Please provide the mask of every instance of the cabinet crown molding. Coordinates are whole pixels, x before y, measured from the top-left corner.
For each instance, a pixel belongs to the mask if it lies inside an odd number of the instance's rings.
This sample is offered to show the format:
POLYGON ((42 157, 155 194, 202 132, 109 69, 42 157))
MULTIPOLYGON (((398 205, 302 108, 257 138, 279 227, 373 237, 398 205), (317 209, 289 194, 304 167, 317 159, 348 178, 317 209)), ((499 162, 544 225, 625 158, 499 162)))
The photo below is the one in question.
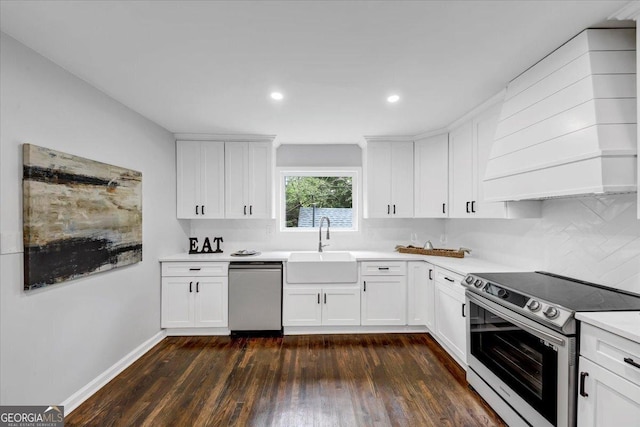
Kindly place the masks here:
POLYGON ((635 20, 637 21, 640 16, 640 1, 631 1, 619 10, 609 16, 608 20, 635 20))
POLYGON ((209 141, 239 142, 273 142, 277 135, 249 134, 217 134, 195 133, 174 133, 175 140, 209 141))
POLYGON ((367 143, 374 142, 414 142, 414 136, 407 135, 399 136, 366 136, 365 134, 364 138, 367 143))

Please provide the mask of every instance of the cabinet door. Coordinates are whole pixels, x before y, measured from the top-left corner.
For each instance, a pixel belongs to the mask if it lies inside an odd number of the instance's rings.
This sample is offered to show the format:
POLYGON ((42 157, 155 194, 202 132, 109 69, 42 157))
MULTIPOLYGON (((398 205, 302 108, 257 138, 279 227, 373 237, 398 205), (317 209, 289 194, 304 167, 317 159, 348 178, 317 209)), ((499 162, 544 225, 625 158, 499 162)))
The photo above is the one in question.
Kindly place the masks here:
POLYGON ((228 277, 194 277, 195 307, 195 319, 194 326, 199 327, 224 327, 228 326, 228 277))
POLYGON ((176 166, 177 182, 177 218, 183 219, 200 218, 200 207, 201 203, 200 199, 201 187, 200 170, 201 166, 200 155, 200 141, 176 141, 176 158, 177 162, 176 166), (196 215, 196 207, 198 210, 196 215))
POLYGON ((391 192, 392 216, 399 218, 412 218, 414 214, 414 199, 413 142, 392 142, 391 167, 391 192))
POLYGON ((196 218, 224 218, 224 184, 225 180, 224 175, 225 168, 224 147, 224 142, 212 142, 206 141, 201 143, 200 158, 200 180, 201 184, 200 191, 200 214, 196 218))
POLYGON ((374 142, 367 145, 367 167, 366 194, 367 198, 366 203, 366 216, 369 218, 388 218, 391 214, 391 143, 385 142, 374 142))
POLYGON ((323 294, 322 315, 322 325, 328 325, 340 326, 349 325, 360 325, 360 292, 359 288, 329 288, 324 290, 323 294))
POLYGON ((361 297, 361 325, 406 325, 406 277, 402 276, 363 276, 363 283, 361 297))
POLYGON ((192 327, 194 324, 194 306, 195 278, 179 277, 162 277, 162 284, 161 307, 162 308, 161 319, 161 328, 177 328, 192 327))
POLYGON ((271 218, 271 202, 272 194, 271 190, 272 176, 272 149, 270 143, 263 143, 257 142, 248 144, 248 190, 249 218, 271 218))
POLYGON ((581 356, 579 364, 579 372, 588 374, 584 382, 584 392, 587 396, 578 395, 578 405, 577 424, 582 427, 603 427, 607 426, 626 427, 638 426, 640 419, 640 386, 633 383, 624 378, 619 376, 581 356))
POLYGON ((454 283, 442 283, 437 281, 435 286, 436 298, 435 303, 436 307, 436 335, 447 348, 457 358, 462 362, 466 364, 466 323, 463 312, 465 302, 464 289, 461 285, 454 283))
POLYGON ((225 218, 248 218, 249 212, 249 204, 247 200, 248 152, 248 144, 245 142, 229 142, 225 144, 225 218))
POLYGON ((283 294, 283 326, 318 326, 322 324, 322 289, 314 287, 305 287, 303 288, 285 288, 283 294))
POLYGON ((426 325, 427 321, 427 303, 428 269, 428 265, 421 261, 416 262, 408 262, 407 291, 407 319, 409 325, 426 325))
POLYGON ((448 157, 448 134, 443 134, 415 142, 414 153, 414 163, 415 201, 414 205, 415 217, 429 218, 448 217, 448 174, 449 170, 448 157))
POLYGON ((429 264, 425 264, 427 269, 426 296, 425 320, 425 324, 431 332, 435 332, 435 269, 433 265, 429 264))
POLYGON ((459 127, 451 132, 449 136, 449 154, 450 158, 449 181, 449 200, 450 206, 449 217, 458 218, 462 218, 471 216, 470 210, 467 209, 473 200, 473 178, 474 174, 473 161, 473 127, 471 121, 459 127))
POLYGON ((486 111, 474 120, 474 137, 475 141, 474 148, 474 194, 473 199, 475 202, 473 206, 474 213, 473 216, 480 218, 506 218, 506 206, 504 202, 485 202, 483 189, 486 170, 494 139, 497 125, 499 118, 501 105, 499 104, 486 111))

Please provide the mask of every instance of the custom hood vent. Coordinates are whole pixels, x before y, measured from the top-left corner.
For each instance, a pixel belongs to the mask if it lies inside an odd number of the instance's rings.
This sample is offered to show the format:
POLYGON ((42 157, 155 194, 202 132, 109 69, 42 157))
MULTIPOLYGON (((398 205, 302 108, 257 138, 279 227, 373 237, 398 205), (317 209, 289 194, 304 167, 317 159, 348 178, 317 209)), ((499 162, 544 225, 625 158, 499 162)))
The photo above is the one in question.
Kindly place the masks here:
POLYGON ((636 75, 635 29, 588 29, 579 34, 509 83, 484 179, 485 199, 493 201, 508 201, 607 193, 634 192, 637 186, 636 75))

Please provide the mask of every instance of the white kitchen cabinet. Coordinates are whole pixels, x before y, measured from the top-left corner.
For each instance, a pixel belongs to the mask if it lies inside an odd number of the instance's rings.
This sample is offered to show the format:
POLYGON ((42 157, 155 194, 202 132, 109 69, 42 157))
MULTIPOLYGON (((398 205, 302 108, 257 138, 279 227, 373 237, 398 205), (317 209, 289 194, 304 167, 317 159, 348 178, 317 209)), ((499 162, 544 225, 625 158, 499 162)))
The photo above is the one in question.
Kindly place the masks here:
POLYGON ((464 366, 466 366, 466 319, 465 292, 464 288, 461 284, 462 276, 456 274, 440 268, 436 268, 435 291, 435 336, 448 352, 464 366))
POLYGON ((484 202, 483 182, 500 112, 500 103, 489 108, 475 117, 452 130, 449 135, 449 200, 450 206, 449 217, 454 218, 526 218, 539 217, 541 213, 541 202, 537 201, 503 202, 484 202))
POLYGON ((283 294, 283 326, 341 326, 360 325, 360 292, 358 287, 350 286, 334 286, 325 288, 306 286, 286 287, 283 294))
POLYGON ((363 276, 363 283, 361 297, 361 321, 362 325, 406 325, 406 276, 363 276))
POLYGON ((239 142, 235 141, 225 143, 225 217, 239 219, 262 219, 271 217, 272 183, 272 144, 267 142, 239 142))
POLYGON ((579 364, 578 414, 577 415, 578 425, 582 427, 602 427, 606 426, 627 427, 637 426, 640 419, 640 344, 588 324, 583 323, 581 329, 581 342, 579 364))
POLYGON ((449 151, 448 134, 443 134, 415 141, 414 146, 414 216, 418 218, 444 218, 448 216, 448 192, 449 166, 448 161, 449 151))
MULTIPOLYGON (((429 296, 429 271, 430 265, 422 261, 412 261, 408 263, 407 288, 407 321, 408 325, 427 325, 428 321, 427 319, 429 315, 428 310, 429 305, 428 300, 434 296, 429 296)), ((433 307, 432 301, 430 306, 433 307)))
POLYGON ((369 141, 366 150, 366 191, 365 216, 369 218, 410 218, 414 216, 413 153, 413 141, 369 141))
POLYGON ((185 140, 176 142, 177 163, 176 167, 177 179, 177 218, 184 219, 200 219, 223 218, 225 213, 224 206, 224 175, 225 171, 224 156, 224 143, 212 141, 189 141, 185 140))
POLYGON ((223 328, 228 326, 228 282, 227 271, 228 263, 207 263, 213 266, 209 268, 203 267, 203 263, 166 262, 162 264, 161 328, 223 328), (191 275, 179 275, 187 272, 191 275))
POLYGON ((435 268, 432 264, 426 263, 425 264, 427 272, 426 283, 426 296, 425 319, 425 324, 430 331, 434 334, 435 328, 435 268))

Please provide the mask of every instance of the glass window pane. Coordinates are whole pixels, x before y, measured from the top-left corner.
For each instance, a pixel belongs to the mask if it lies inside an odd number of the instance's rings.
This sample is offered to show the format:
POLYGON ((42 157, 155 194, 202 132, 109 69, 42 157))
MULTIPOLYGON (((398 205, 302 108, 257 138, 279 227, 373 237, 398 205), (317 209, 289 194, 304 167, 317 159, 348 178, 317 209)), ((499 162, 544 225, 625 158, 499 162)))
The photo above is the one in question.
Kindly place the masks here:
POLYGON ((320 219, 325 216, 330 219, 332 228, 353 228, 353 180, 351 176, 301 176, 289 175, 284 177, 285 191, 286 228, 309 228, 318 227, 320 219))

